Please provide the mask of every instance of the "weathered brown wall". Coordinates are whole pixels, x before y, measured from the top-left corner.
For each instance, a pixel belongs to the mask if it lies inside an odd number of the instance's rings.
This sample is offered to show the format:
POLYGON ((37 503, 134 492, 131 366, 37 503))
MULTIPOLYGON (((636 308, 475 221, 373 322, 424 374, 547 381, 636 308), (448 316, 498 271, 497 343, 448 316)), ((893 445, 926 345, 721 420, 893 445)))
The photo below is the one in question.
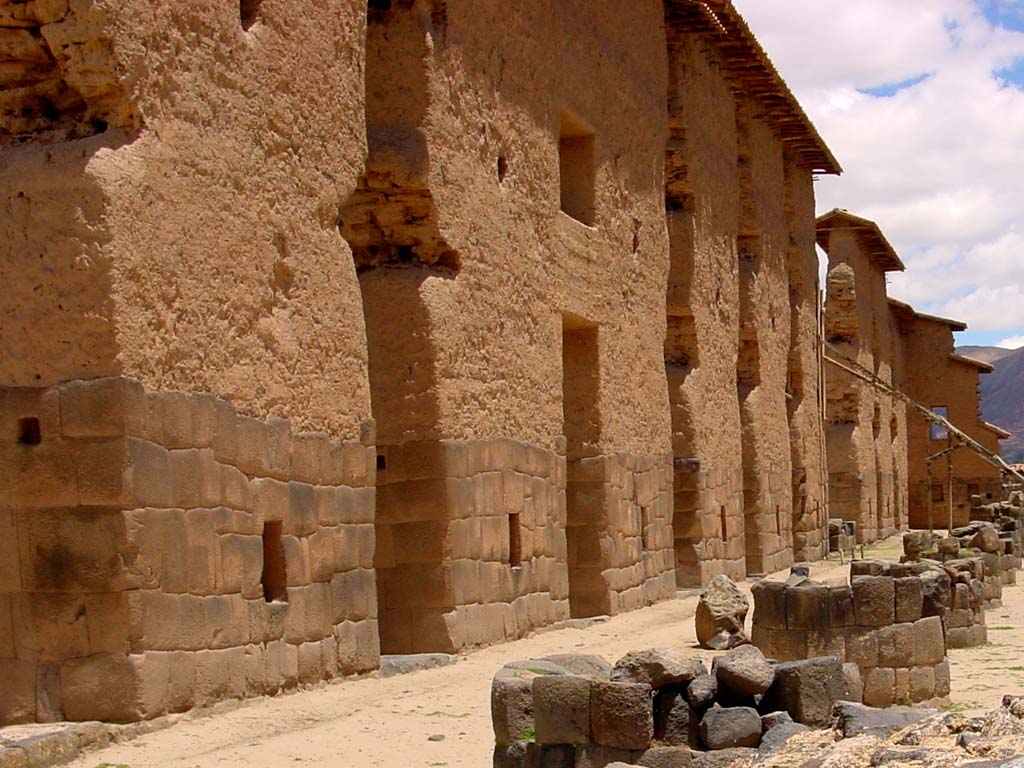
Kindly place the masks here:
POLYGON ((825 455, 819 327, 821 320, 821 305, 814 220, 814 192, 812 178, 794 158, 786 157, 786 210, 789 232, 788 263, 790 319, 790 340, 786 396, 790 433, 793 516, 792 520, 793 556, 796 561, 812 561, 823 559, 827 553, 827 471, 825 455))
MULTIPOLYGON (((890 396, 830 363, 825 369, 827 401, 830 516, 858 522, 858 541, 871 541, 888 536, 899 529, 906 484, 904 452, 900 422, 905 418, 902 406, 890 396)), ((845 363, 851 360, 889 385, 897 382, 893 356, 897 349, 886 290, 885 270, 866 249, 856 227, 829 224, 827 243, 829 266, 825 321, 826 340, 844 357, 839 360, 845 363)))
POLYGON ((792 560, 795 528, 801 557, 816 558, 823 531, 814 340, 813 193, 809 161, 781 139, 775 75, 769 71, 771 108, 746 94, 714 31, 678 33, 661 1, 552 0, 524 3, 512 15, 499 0, 195 3, 75 0, 0 4, 0 38, 25 55, 1 75, 25 100, 0 102, 1 210, 0 384, 4 405, 0 469, 16 478, 18 493, 0 515, 20 549, 0 562, 0 611, 20 618, 0 632, 0 658, 19 675, 17 705, 0 720, 56 717, 129 719, 374 667, 380 652, 453 651, 514 638, 566 617, 617 613, 673 596, 675 585, 780 568, 792 560), (56 569, 34 557, 38 518, 50 521, 39 537, 102 574, 51 605, 42 577, 56 569), (102 402, 69 427, 62 402, 83 393, 102 402), (62 534, 96 518, 102 540, 64 541, 62 534), (58 630, 59 618, 84 606, 83 622, 58 630), (197 580, 184 585, 178 564, 195 561, 197 580), (159 686, 178 676, 186 682, 168 698, 159 686))
POLYGON ((5 384, 44 385, 71 378, 124 373, 154 388, 205 391, 225 397, 249 415, 292 418, 300 428, 326 429, 341 437, 354 437, 369 414, 358 290, 347 247, 333 225, 337 204, 355 184, 363 153, 362 47, 337 44, 362 37, 366 5, 355 0, 336 0, 313 8, 294 1, 262 4, 258 23, 247 32, 241 25, 237 5, 131 2, 73 3, 65 18, 42 27, 45 40, 59 34, 82 40, 77 63, 82 78, 107 79, 118 101, 106 132, 68 144, 48 144, 55 137, 43 131, 21 136, 27 142, 5 148, 0 188, 19 231, 4 241, 5 282, 0 378, 5 384))
POLYGON ((0 515, 0 530, 11 547, 0 560, 0 613, 11 618, 0 630, 0 676, 5 682, 0 704, 0 722, 71 720, 129 721, 212 704, 221 699, 264 694, 334 676, 368 671, 378 666, 377 599, 374 578, 374 448, 357 441, 337 441, 322 433, 293 433, 286 420, 240 417, 227 402, 209 395, 145 389, 137 380, 112 377, 70 382, 47 388, 0 388, 0 467, 11 480, 0 515), (15 441, 17 421, 38 418, 41 442, 28 446, 15 441))
POLYGON ((735 578, 745 575, 740 417, 736 391, 736 363, 739 314, 739 290, 735 244, 739 205, 739 182, 736 165, 736 121, 734 100, 714 48, 691 34, 673 38, 669 100, 672 135, 667 154, 666 193, 672 264, 668 286, 669 333, 665 351, 673 424, 676 560, 676 580, 683 586, 699 586, 720 572, 735 578))
POLYGON ((378 655, 373 557, 373 447, 365 339, 356 270, 336 224, 339 204, 354 186, 365 155, 362 46, 340 43, 363 38, 365 3, 343 0, 312 6, 289 1, 261 4, 254 20, 241 18, 238 4, 129 2, 8 3, 0 7, 0 37, 25 55, 3 75, 30 84, 0 115, 0 195, 4 224, 0 275, 8 287, 0 301, 0 379, 3 421, 0 472, 13 480, 0 519, 16 548, 3 556, 2 613, 14 616, 0 646, 7 689, 0 721, 63 719, 130 720, 376 667, 378 655), (263 598, 263 539, 280 526, 282 565, 273 602, 263 598))
POLYGON ((675 456, 675 524, 677 581, 683 585, 701 584, 720 571, 734 576, 775 570, 791 562, 794 552, 794 525, 799 522, 799 556, 810 559, 822 557, 824 518, 823 456, 817 356, 818 301, 811 173, 795 156, 788 156, 757 103, 739 93, 722 72, 721 54, 710 40, 698 35, 676 34, 671 40, 669 108, 671 135, 666 161, 667 201, 671 259, 667 307, 669 328, 665 351, 673 420, 673 449, 675 456), (794 493, 800 498, 798 515, 794 512, 794 493))
POLYGON ((381 516, 397 554, 424 535, 437 546, 424 563, 382 561, 382 637, 388 650, 448 650, 517 636, 571 614, 615 613, 673 594, 668 412, 661 346, 667 253, 660 160, 665 144, 665 54, 661 4, 651 0, 622 15, 614 3, 535 2, 511 15, 499 2, 420 2, 371 11, 367 68, 369 158, 363 180, 342 211, 342 231, 356 251, 370 331, 370 380, 382 454, 438 450, 431 442, 490 445, 495 461, 483 462, 500 487, 501 506, 475 505, 490 522, 468 549, 452 550, 451 543, 467 512, 444 481, 463 477, 448 467, 424 489, 400 480, 378 502, 399 509, 433 498, 419 528, 392 526, 381 516), (578 159, 592 159, 593 203, 585 224, 560 210, 560 177, 578 159), (593 132, 592 152, 577 150, 560 168, 559 135, 565 124, 593 132), (427 572, 443 586, 439 604, 415 619, 416 575, 427 572), (543 475, 521 469, 502 448, 502 440, 513 440, 544 465, 543 475), (521 549, 522 562, 509 562, 516 533, 510 514, 518 516, 521 542, 534 538, 538 549, 521 549), (453 629, 460 621, 484 628, 472 636, 453 629), (580 355, 574 340, 581 328, 591 335, 580 355), (399 415, 416 402, 421 406, 413 423, 399 415), (409 622, 433 622, 431 631, 408 631, 409 622), (530 526, 524 506, 545 510, 530 526), (486 595, 477 594, 480 581, 501 585, 486 595), (625 52, 613 61, 602 54, 607 49, 625 52), (629 43, 638 38, 652 42, 640 49, 629 43), (402 630, 391 636, 391 615, 402 630))
POLYGON ((737 247, 740 279, 740 359, 738 363, 737 387, 740 401, 743 449, 747 574, 771 573, 792 562, 792 472, 786 402, 787 377, 790 342, 790 319, 787 258, 789 244, 784 193, 785 174, 781 141, 776 138, 767 122, 758 118, 755 103, 738 102, 740 199, 740 223, 737 247), (747 346, 756 347, 746 354, 747 346))
MULTIPOLYGON (((954 344, 951 324, 938 319, 919 316, 903 321, 902 334, 907 395, 926 407, 947 406, 951 423, 994 452, 998 452, 998 441, 995 434, 984 426, 980 414, 979 378, 985 368, 952 358, 954 344)), ((946 440, 932 440, 929 422, 917 413, 908 411, 907 422, 909 469, 909 518, 911 528, 929 528, 929 487, 926 458, 948 447, 946 440)), ((959 448, 952 454, 953 502, 953 525, 964 525, 970 518, 970 496, 975 493, 991 493, 997 498, 1001 497, 1001 477, 998 469, 967 448, 959 448)), ((938 528, 948 526, 948 476, 947 463, 944 457, 933 462, 932 486, 934 490, 931 523, 938 528)))

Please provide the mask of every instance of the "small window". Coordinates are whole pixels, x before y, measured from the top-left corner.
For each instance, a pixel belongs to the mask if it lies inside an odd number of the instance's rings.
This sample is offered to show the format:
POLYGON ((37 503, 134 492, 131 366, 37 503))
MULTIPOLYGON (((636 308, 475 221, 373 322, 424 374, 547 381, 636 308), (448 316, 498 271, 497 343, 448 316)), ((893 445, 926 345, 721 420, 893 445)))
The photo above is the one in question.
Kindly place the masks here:
MULTIPOLYGON (((932 422, 930 432, 930 439, 936 441, 946 441, 949 437, 948 430, 940 424, 932 422)), ((948 408, 945 406, 935 406, 931 408, 932 414, 948 419, 948 408)))
POLYGON ((503 183, 508 173, 508 162, 505 156, 499 156, 497 159, 497 175, 499 183, 503 183))
POLYGON ((262 0, 240 0, 239 10, 240 14, 240 20, 242 28, 247 32, 258 21, 259 11, 262 0))
POLYGON ((562 211, 584 224, 593 226, 595 219, 595 172, 594 131, 581 121, 564 110, 561 115, 559 143, 559 163, 560 197, 562 211))
POLYGON ((520 514, 508 514, 509 542, 509 564, 513 566, 517 566, 521 564, 523 560, 522 553, 522 544, 520 524, 520 514))
POLYGON ((944 490, 944 486, 940 483, 933 483, 931 490, 931 498, 933 502, 943 502, 945 497, 944 490))
POLYGON ((31 446, 39 445, 41 442, 41 429, 39 419, 34 417, 27 417, 18 420, 18 443, 22 445, 31 446))
POLYGON ((287 601, 287 583, 285 557, 282 535, 283 526, 281 522, 268 522, 264 523, 263 538, 263 568, 261 580, 264 594, 265 602, 287 601))

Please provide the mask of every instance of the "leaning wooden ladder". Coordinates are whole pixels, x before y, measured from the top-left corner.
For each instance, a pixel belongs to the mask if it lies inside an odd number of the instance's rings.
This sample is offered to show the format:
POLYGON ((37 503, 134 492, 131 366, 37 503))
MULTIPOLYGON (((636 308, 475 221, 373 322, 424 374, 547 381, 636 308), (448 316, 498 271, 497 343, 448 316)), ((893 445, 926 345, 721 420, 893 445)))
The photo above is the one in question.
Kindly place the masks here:
MULTIPOLYGON (((824 360, 884 393, 901 401, 918 412, 930 422, 944 429, 950 437, 950 446, 927 459, 929 482, 931 478, 932 462, 946 455, 948 471, 948 526, 952 529, 952 489, 951 456, 953 451, 960 447, 968 448, 1005 473, 1024 483, 1024 474, 1014 469, 999 455, 990 451, 965 432, 954 425, 947 418, 936 413, 912 399, 845 354, 833 345, 826 341, 824 345, 824 360)), ((931 486, 928 491, 930 527, 932 520, 931 510, 932 498, 931 486)))

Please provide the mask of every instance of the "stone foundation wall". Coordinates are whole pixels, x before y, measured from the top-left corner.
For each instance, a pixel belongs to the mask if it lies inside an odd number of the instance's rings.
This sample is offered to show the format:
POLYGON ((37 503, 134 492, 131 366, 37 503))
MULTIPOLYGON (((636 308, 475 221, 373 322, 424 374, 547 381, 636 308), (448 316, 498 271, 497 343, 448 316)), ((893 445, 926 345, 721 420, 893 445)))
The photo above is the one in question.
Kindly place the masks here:
POLYGON ((829 586, 808 581, 795 585, 779 582, 758 581, 753 587, 755 608, 752 641, 769 657, 783 662, 831 655, 858 665, 864 685, 864 704, 883 708, 896 704, 928 702, 949 695, 950 677, 943 626, 942 606, 926 596, 923 580, 919 577, 866 576, 852 576, 850 586, 829 586))
POLYGON ((380 585, 381 641, 385 653, 449 652, 521 637, 534 629, 569 617, 569 583, 565 530, 566 459, 552 451, 507 439, 461 441, 451 440, 406 443, 400 446, 380 446, 377 451, 377 553, 374 561, 380 585))
POLYGON ((0 532, 11 545, 0 557, 0 676, 5 682, 0 723, 60 720, 131 721, 210 704, 220 699, 270 693, 305 682, 372 670, 378 665, 377 606, 374 572, 374 449, 363 442, 338 442, 321 433, 292 433, 287 421, 240 417, 227 402, 205 394, 145 390, 139 382, 117 376, 37 389, 0 389, 0 467, 10 481, 0 516, 0 532))
POLYGON ((573 616, 613 615, 675 596, 675 584, 672 521, 672 456, 636 456, 628 453, 571 460, 567 465, 568 479, 566 505, 570 611, 573 616))
POLYGON ((676 539, 676 578, 678 586, 695 587, 708 583, 714 576, 723 574, 735 579, 745 578, 745 545, 743 533, 743 506, 742 471, 737 467, 722 468, 718 467, 705 468, 696 460, 676 462, 674 473, 674 505, 673 532, 676 539))

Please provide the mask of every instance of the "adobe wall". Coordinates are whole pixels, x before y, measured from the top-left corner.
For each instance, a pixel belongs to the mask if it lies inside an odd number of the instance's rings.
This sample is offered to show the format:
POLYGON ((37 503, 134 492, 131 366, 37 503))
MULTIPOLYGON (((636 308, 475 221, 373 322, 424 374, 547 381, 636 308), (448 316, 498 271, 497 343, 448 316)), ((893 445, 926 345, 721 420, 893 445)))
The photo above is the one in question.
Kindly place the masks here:
POLYGON ((237 4, 188 5, 130 0, 112 5, 31 3, 7 7, 17 20, 2 33, 9 37, 36 26, 25 62, 57 56, 69 107, 56 115, 44 110, 31 125, 3 114, 0 180, 7 232, 2 258, 4 332, 0 336, 0 383, 18 386, 45 386, 65 380, 123 373, 155 389, 207 392, 226 398, 247 415, 291 418, 300 429, 325 429, 338 438, 355 439, 370 411, 356 277, 333 219, 337 203, 355 184, 365 150, 362 85, 363 53, 358 45, 338 50, 337 41, 362 38, 366 5, 355 0, 332 0, 314 11, 293 0, 260 6, 257 23, 246 31, 237 4), (288 89, 264 87, 265 83, 289 83, 288 89), (213 44, 193 45, 196 34, 213 44))
MULTIPOLYGON (((909 529, 909 422, 912 412, 902 400, 892 399, 890 403, 891 416, 890 421, 890 436, 892 440, 893 474, 893 497, 895 504, 895 522, 897 530, 909 529)), ((883 317, 889 328, 888 334, 893 387, 902 392, 907 393, 905 366, 905 357, 899 319, 890 306, 888 311, 883 317)))
POLYGON ((827 466, 823 417, 824 386, 820 354, 819 327, 821 320, 821 306, 815 231, 813 216, 815 206, 813 179, 791 156, 786 159, 786 209, 790 233, 788 260, 790 323, 789 359, 786 397, 790 431, 793 517, 792 528, 794 560, 801 563, 825 558, 828 550, 827 525, 827 466))
POLYGON ((348 248, 336 227, 337 204, 353 188, 365 154, 362 47, 336 44, 364 36, 365 3, 335 0, 312 11, 300 3, 205 6, 129 1, 115 4, 21 3, 0 8, 0 37, 23 57, 2 76, 21 98, 0 112, 0 196, 4 229, 0 273, 8 288, 0 302, 1 467, 12 482, 0 519, 14 547, 0 565, 0 655, 9 687, 0 722, 63 719, 131 720, 376 667, 378 654, 373 557, 373 439, 360 295, 348 248), (274 592, 268 603, 260 582, 266 565, 274 592))
POLYGON ((736 389, 737 338, 739 329, 739 289, 735 248, 739 207, 739 181, 736 162, 737 135, 734 98, 713 46, 691 34, 672 37, 670 112, 671 139, 666 157, 667 211, 671 258, 667 303, 669 329, 665 351, 673 429, 676 578, 680 586, 700 586, 721 572, 735 579, 746 576, 745 558, 741 424, 736 389))
POLYGON ((623 14, 617 4, 533 3, 511 16, 498 4, 461 1, 432 4, 420 1, 370 9, 367 62, 368 160, 357 189, 342 205, 340 229, 354 250, 367 318, 371 395, 385 477, 393 455, 434 454, 455 445, 487 453, 473 479, 483 535, 464 538, 465 501, 449 487, 460 471, 445 464, 423 480, 387 482, 378 502, 400 512, 415 506, 417 518, 391 524, 389 511, 381 517, 398 559, 380 556, 382 645, 387 652, 449 650, 521 636, 533 628, 572 615, 615 613, 674 595, 671 525, 670 428, 661 342, 665 335, 664 286, 668 265, 661 168, 665 142, 665 53, 662 4, 650 0, 623 14), (559 189, 577 174, 593 197, 570 215, 559 189), (437 581, 442 593, 434 607, 419 605, 419 580, 437 581), (432 554, 399 554, 425 540, 432 554), (510 444, 531 457, 524 462, 513 459, 510 444))
MULTIPOLYGON (((953 351, 952 327, 947 323, 918 316, 915 320, 904 320, 903 333, 907 395, 926 407, 947 406, 951 423, 994 452, 998 452, 998 441, 995 435, 983 425, 979 411, 979 379, 983 368, 950 358, 953 351)), ((912 528, 948 527, 947 462, 945 456, 933 462, 932 487, 932 527, 928 519, 929 487, 926 458, 948 447, 947 440, 931 440, 931 423, 917 413, 909 413, 908 419, 909 491, 909 521, 912 528)), ((963 526, 970 520, 972 495, 991 493, 993 498, 1002 498, 1000 471, 969 449, 959 448, 952 453, 953 499, 953 526, 963 526)))
MULTIPOLYGON (((886 707, 896 704, 929 702, 948 696, 950 689, 950 671, 943 626, 944 606, 930 598, 919 575, 908 575, 899 579, 884 575, 851 575, 850 585, 828 586, 807 580, 800 584, 760 581, 753 584, 754 609, 752 641, 766 656, 783 662, 829 655, 858 665, 864 683, 863 700, 867 706, 886 707)), ((948 602, 948 593, 941 596, 948 602)))
POLYGON ((739 356, 737 367, 737 384, 743 432, 744 504, 747 574, 762 574, 776 571, 792 563, 792 471, 786 401, 790 332, 790 319, 787 256, 790 241, 785 208, 785 174, 781 142, 772 134, 770 125, 756 117, 756 104, 741 99, 738 103, 740 198, 740 219, 737 249, 739 263, 740 303, 739 356))
POLYGON ((0 518, 20 547, 0 562, 0 650, 20 692, 0 719, 134 719, 375 667, 380 652, 455 651, 509 639, 570 616, 612 614, 672 597, 677 584, 779 568, 792 560, 793 528, 809 558, 820 535, 820 426, 813 418, 811 172, 772 130, 772 111, 735 94, 714 51, 695 33, 673 41, 670 69, 664 3, 543 0, 509 15, 504 5, 476 0, 336 0, 312 8, 295 0, 217 6, 131 0, 113 5, 21 3, 0 8, 0 36, 26 56, 2 76, 26 101, 0 112, 0 185, 5 237, 0 256, 0 377, 4 406, 2 463, 17 485, 0 518), (676 150, 691 177, 674 190, 676 150), (81 566, 65 584, 65 555, 81 566))
POLYGON ((225 401, 205 394, 148 389, 126 376, 66 382, 49 388, 0 388, 0 466, 11 481, 0 516, 0 532, 11 546, 0 565, 0 676, 5 682, 0 707, 0 723, 67 720, 130 721, 212 704, 221 699, 266 694, 339 675, 370 671, 378 666, 377 599, 374 577, 374 452, 371 433, 362 442, 335 440, 325 434, 294 431, 287 420, 244 417, 225 401), (13 437, 23 418, 38 418, 40 442, 20 445, 13 437))
MULTIPOLYGON (((858 542, 869 542, 892 535, 899 528, 906 476, 901 421, 905 420, 905 406, 833 364, 825 365, 830 515, 857 523, 858 542)), ((894 340, 883 269, 871 259, 853 228, 834 228, 826 234, 829 265, 825 311, 825 339, 844 355, 891 385, 897 381, 893 365, 894 340)))
POLYGON ((675 522, 677 583, 687 586, 700 585, 719 572, 735 577, 775 570, 793 561, 794 527, 799 527, 797 550, 810 560, 822 557, 825 544, 824 498, 817 353, 817 283, 813 231, 813 191, 810 171, 785 152, 755 103, 736 93, 722 72, 718 50, 703 37, 677 34, 670 39, 670 142, 667 157, 667 199, 671 262, 668 295, 669 330, 665 350, 673 424, 673 450, 675 457, 675 522))

